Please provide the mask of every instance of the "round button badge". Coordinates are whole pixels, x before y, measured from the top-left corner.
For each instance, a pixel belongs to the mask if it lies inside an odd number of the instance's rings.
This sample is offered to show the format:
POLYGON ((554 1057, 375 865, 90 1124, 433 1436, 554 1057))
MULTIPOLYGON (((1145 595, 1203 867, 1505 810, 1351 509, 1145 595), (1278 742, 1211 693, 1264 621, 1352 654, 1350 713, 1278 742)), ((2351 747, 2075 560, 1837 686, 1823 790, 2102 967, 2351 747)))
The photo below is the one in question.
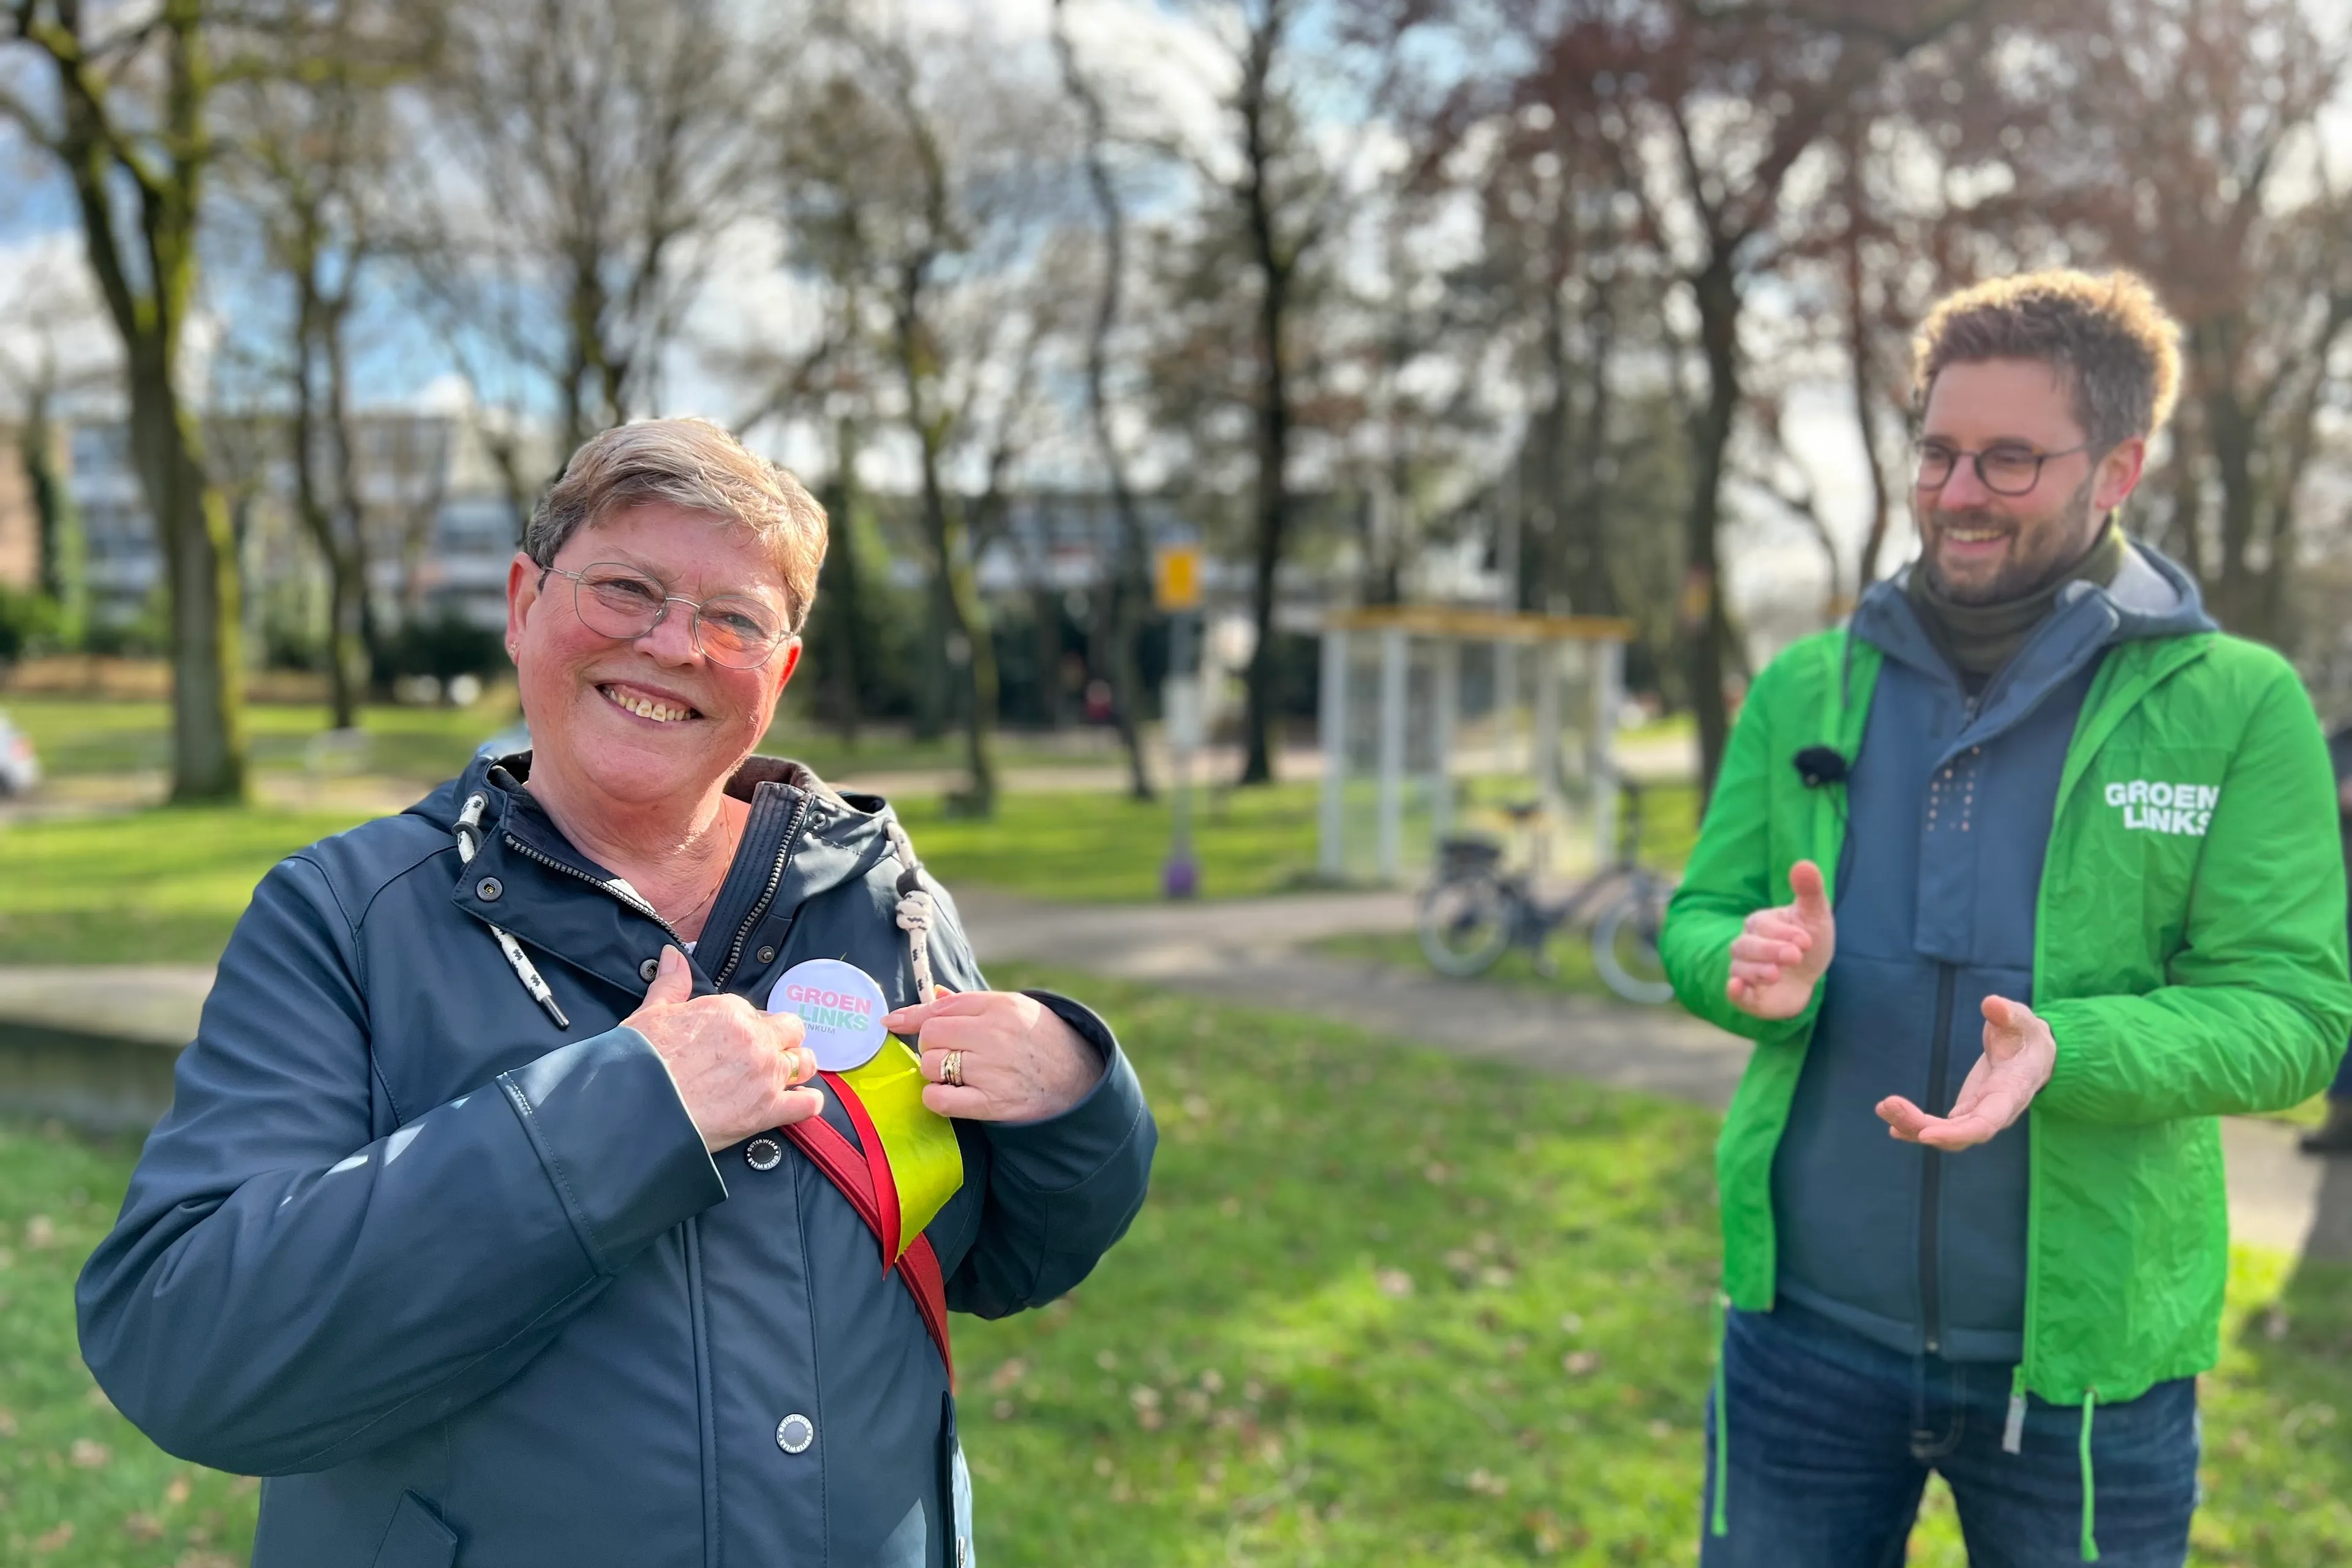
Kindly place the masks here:
POLYGON ((814 1051, 821 1070, 845 1073, 867 1063, 879 1050, 887 1035, 881 1020, 889 1010, 879 984, 856 966, 837 959, 812 959, 793 965, 776 981, 768 998, 767 1011, 800 1016, 805 1027, 804 1044, 814 1051))

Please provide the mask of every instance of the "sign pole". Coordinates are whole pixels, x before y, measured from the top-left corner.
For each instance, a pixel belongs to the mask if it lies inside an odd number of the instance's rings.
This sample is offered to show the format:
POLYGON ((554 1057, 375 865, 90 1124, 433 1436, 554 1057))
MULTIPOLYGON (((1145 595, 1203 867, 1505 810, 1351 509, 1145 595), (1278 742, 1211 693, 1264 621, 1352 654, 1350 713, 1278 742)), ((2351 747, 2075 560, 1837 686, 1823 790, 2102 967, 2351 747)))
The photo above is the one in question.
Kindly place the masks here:
POLYGON ((1202 601, 1199 544, 1190 542, 1163 545, 1154 554, 1154 595, 1157 607, 1171 616, 1170 670, 1163 686, 1163 715, 1171 749, 1171 840, 1162 874, 1163 895, 1171 900, 1190 899, 1199 891, 1200 873, 1192 842, 1191 788, 1192 759, 1202 738, 1205 694, 1201 674, 1199 611, 1202 601))

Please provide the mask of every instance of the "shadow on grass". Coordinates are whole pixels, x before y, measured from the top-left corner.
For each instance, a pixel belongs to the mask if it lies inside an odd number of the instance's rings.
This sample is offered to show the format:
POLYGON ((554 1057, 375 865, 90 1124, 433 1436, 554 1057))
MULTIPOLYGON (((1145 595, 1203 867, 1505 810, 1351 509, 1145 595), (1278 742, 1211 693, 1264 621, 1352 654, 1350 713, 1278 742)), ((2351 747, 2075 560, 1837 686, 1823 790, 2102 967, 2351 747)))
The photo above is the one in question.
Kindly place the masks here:
POLYGON ((1712 1117, 1679 1105, 1403 1050, 1341 1027, 1282 1016, 1215 1010, 1156 993, 1085 983, 1129 1045, 1164 1129, 1151 1200, 1133 1232, 1073 1300, 1045 1312, 963 1331, 968 1443, 980 1480, 986 1549, 1011 1562, 1504 1563, 1540 1557, 1591 1563, 1686 1561, 1696 1540, 1699 1405, 1708 1373, 1713 1280, 1712 1117))

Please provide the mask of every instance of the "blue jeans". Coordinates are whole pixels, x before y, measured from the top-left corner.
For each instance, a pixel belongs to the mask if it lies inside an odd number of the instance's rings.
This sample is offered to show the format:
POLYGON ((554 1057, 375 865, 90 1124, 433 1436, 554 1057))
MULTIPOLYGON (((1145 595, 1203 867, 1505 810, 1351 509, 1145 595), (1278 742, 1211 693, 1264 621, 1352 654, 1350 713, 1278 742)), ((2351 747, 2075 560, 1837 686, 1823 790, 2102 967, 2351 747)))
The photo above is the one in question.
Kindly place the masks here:
MULTIPOLYGON (((1702 1523, 1701 1568, 1899 1568, 1929 1470, 1941 1472, 1953 1492, 1972 1568, 2057 1568, 2082 1561, 2081 1409, 2029 1399, 2021 1454, 2001 1448, 2012 1368, 1896 1352, 1785 1300, 1772 1313, 1732 1312, 1724 1344, 1724 1392, 1728 1409, 1727 1534, 1717 1538, 1702 1523)), ((2198 1494, 2199 1428, 2194 1379, 2162 1383, 2132 1402, 2096 1405, 2092 1426, 2095 1533, 2102 1568, 2182 1568, 2198 1494)), ((1713 1499, 1717 1411, 1711 1395, 1707 1413, 1708 1500, 1713 1499)))

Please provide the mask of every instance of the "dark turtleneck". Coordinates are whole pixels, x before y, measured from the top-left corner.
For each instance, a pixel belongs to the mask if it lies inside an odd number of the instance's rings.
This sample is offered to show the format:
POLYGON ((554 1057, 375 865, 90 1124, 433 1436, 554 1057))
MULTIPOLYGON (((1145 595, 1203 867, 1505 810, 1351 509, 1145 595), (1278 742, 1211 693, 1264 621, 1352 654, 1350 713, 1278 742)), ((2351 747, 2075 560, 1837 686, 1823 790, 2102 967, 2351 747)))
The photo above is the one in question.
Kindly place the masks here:
POLYGON ((2070 583, 2085 580, 2102 587, 2111 584, 2123 564, 2128 546, 2118 525, 2110 519, 2084 555, 2042 587, 2020 598, 1986 605, 1959 604, 1946 597, 1930 584, 1924 561, 1913 566, 1906 584, 1906 594, 1918 618, 1971 696, 1979 693, 2017 652, 2054 607, 2061 591, 2070 583))

